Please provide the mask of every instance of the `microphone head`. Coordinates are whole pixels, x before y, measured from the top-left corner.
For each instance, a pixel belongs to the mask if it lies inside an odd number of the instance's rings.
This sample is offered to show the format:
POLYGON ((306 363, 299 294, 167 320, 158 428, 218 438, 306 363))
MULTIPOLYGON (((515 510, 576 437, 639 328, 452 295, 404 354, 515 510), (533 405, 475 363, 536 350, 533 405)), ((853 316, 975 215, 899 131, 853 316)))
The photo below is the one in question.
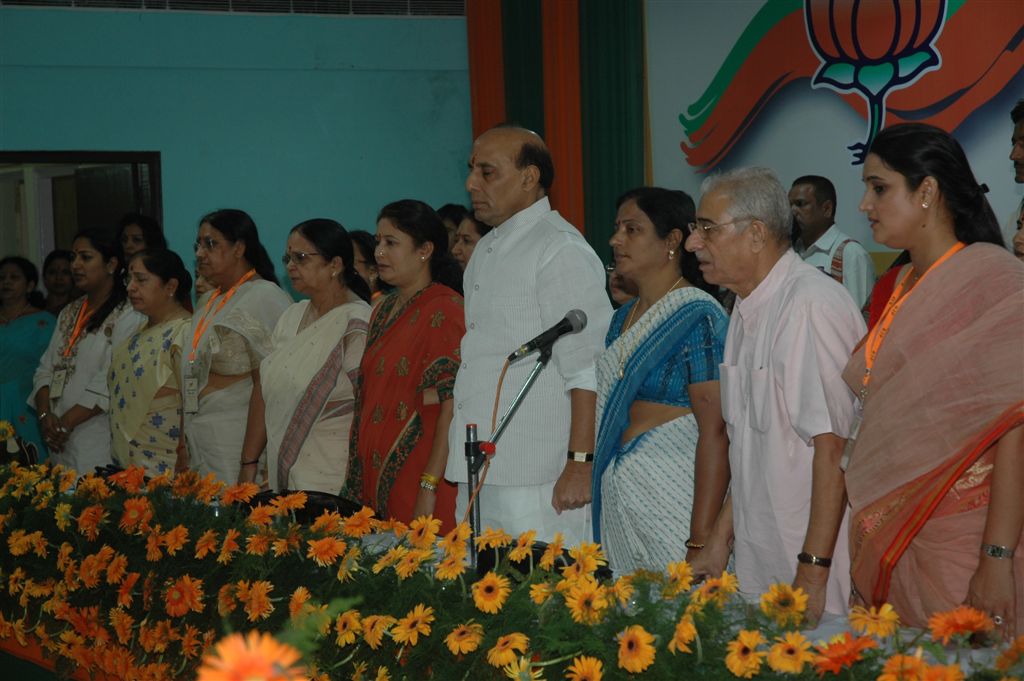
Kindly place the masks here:
POLYGON ((573 309, 566 314, 565 318, 569 323, 573 333, 579 332, 585 328, 587 324, 587 316, 581 309, 573 309))

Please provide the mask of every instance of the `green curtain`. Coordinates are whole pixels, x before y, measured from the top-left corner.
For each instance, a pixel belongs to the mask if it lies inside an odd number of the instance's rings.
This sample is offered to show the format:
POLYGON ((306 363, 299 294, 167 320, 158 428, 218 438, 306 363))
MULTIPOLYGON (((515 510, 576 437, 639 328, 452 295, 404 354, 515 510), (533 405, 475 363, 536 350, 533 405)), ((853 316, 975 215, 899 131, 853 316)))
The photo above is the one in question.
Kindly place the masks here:
POLYGON ((609 262, 611 250, 607 242, 611 236, 616 212, 614 202, 626 190, 643 184, 645 179, 644 96, 644 60, 643 3, 639 1, 605 0, 582 0, 580 4, 580 56, 584 194, 587 238, 604 262, 609 262))
POLYGON ((507 122, 517 124, 544 136, 544 120, 542 23, 541 0, 502 0, 502 26, 506 107, 507 122))

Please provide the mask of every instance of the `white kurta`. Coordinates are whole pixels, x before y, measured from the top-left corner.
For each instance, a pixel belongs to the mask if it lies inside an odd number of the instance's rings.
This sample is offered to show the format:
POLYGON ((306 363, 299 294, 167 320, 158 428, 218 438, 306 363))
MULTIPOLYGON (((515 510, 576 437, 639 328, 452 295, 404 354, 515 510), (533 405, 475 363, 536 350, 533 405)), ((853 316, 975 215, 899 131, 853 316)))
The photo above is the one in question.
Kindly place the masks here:
MULTIPOLYGON (((50 412, 60 418, 75 405, 108 411, 109 401, 107 379, 112 357, 112 349, 127 339, 145 321, 145 317, 124 302, 112 311, 98 329, 88 333, 83 332, 67 357, 62 356, 85 298, 83 297, 66 306, 61 312, 49 344, 34 375, 33 387, 28 403, 34 406, 36 393, 44 386, 50 387, 56 373, 63 368, 66 377, 60 398, 51 399, 50 412)), ((91 473, 96 466, 111 464, 111 433, 108 419, 105 413, 86 420, 72 431, 63 452, 50 452, 53 462, 75 469, 82 474, 91 473)))
MULTIPOLYGON (((840 377, 854 346, 867 330, 854 301, 838 283, 825 277, 789 250, 747 298, 738 299, 730 323, 721 370, 722 410, 730 439, 731 491, 734 515, 736 569, 742 593, 754 598, 776 582, 792 582, 808 525, 812 487, 813 437, 829 432, 847 439, 854 419, 854 395, 840 377)), ((850 584, 846 517, 838 534, 829 580, 826 612, 846 613, 850 584)))
MULTIPOLYGON (((842 249, 842 284, 851 295, 858 306, 863 307, 868 301, 876 279, 874 263, 870 255, 858 241, 849 241, 842 249)), ((842 244, 852 238, 833 224, 821 237, 801 253, 801 257, 808 263, 831 277, 833 259, 842 244)))

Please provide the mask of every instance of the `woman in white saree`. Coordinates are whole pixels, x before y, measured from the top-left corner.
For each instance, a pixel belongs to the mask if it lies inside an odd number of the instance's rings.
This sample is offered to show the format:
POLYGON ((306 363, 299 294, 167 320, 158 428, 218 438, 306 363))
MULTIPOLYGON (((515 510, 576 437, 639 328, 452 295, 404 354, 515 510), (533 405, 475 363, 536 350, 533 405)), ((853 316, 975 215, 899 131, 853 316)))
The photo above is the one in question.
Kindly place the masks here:
POLYGON ((267 448, 266 480, 272 489, 314 491, 337 494, 343 486, 347 473, 349 435, 353 417, 355 384, 366 341, 370 293, 368 286, 356 271, 352 239, 340 224, 330 219, 312 219, 291 229, 283 259, 294 290, 311 297, 289 307, 279 320, 273 333, 271 353, 262 361, 253 388, 239 482, 258 480, 260 453, 267 448))
POLYGON ((254 377, 262 360, 271 350, 271 334, 280 316, 291 303, 289 296, 278 287, 272 264, 258 237, 257 229, 248 213, 234 209, 221 209, 202 218, 195 244, 197 271, 217 288, 200 298, 185 340, 186 345, 182 371, 182 393, 185 432, 191 467, 203 475, 212 472, 221 481, 233 485, 238 479, 241 464, 240 459, 254 377))

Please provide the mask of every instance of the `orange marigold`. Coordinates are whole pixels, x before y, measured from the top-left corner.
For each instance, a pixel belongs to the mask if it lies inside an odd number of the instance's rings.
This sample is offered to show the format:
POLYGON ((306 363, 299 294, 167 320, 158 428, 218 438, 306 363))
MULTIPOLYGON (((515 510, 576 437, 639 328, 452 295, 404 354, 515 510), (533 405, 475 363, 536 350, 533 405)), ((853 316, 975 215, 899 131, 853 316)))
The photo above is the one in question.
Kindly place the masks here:
POLYGON ((274 538, 273 534, 265 532, 258 532, 260 533, 250 535, 246 540, 246 555, 263 556, 270 550, 271 542, 274 538))
POLYGON ((561 559, 563 550, 564 540, 563 536, 560 532, 556 532, 552 540, 547 546, 539 562, 539 566, 543 569, 548 570, 553 570, 556 559, 561 559))
POLYGON ((877 678, 877 681, 922 681, 927 664, 918 656, 894 654, 885 663, 881 673, 877 678))
POLYGON ((148 523, 152 519, 153 513, 152 507, 147 497, 133 497, 125 500, 123 504, 124 511, 119 522, 119 528, 126 533, 148 529, 148 523))
POLYGON ((159 561, 164 557, 161 548, 163 541, 163 535, 161 531, 161 526, 157 525, 148 533, 146 544, 146 559, 151 562, 159 561))
POLYGON ((335 534, 341 531, 342 523, 342 518, 338 512, 325 509, 315 520, 310 529, 314 532, 318 532, 328 534, 335 534))
POLYGON ((684 614, 677 623, 674 632, 673 638, 668 644, 668 650, 674 654, 679 653, 688 653, 692 652, 689 644, 694 641, 697 635, 697 630, 693 620, 692 616, 684 614))
POLYGON ((773 619, 781 628, 790 624, 796 626, 802 621, 807 607, 808 596, 802 588, 794 588, 788 583, 776 583, 771 585, 769 591, 761 595, 760 602, 760 607, 763 613, 773 619))
POLYGON ((275 497, 270 502, 271 507, 274 509, 275 515, 284 515, 292 511, 300 510, 304 508, 307 502, 307 493, 300 491, 288 495, 275 497))
POLYGON ((136 572, 131 572, 126 575, 119 588, 117 601, 120 606, 127 608, 131 606, 133 598, 133 590, 136 583, 140 577, 140 573, 136 572))
POLYGON ((167 614, 172 617, 181 617, 190 611, 203 612, 203 603, 204 596, 201 579, 193 579, 189 575, 185 575, 173 582, 166 592, 164 601, 167 614))
POLYGON ((238 582, 238 600, 242 603, 250 621, 265 619, 274 611, 274 607, 269 598, 269 593, 273 590, 273 586, 269 581, 259 580, 249 584, 243 581, 238 582))
POLYGON ((945 646, 955 636, 968 636, 972 634, 988 632, 994 629, 994 623, 988 615, 975 608, 965 605, 961 605, 949 611, 932 615, 929 619, 928 624, 933 640, 940 641, 945 646))
POLYGON ((963 670, 960 665, 955 663, 948 665, 927 665, 922 676, 922 681, 964 681, 965 676, 963 670))
POLYGON ((131 466, 126 469, 113 474, 108 477, 108 481, 120 487, 130 494, 138 494, 141 489, 144 482, 145 474, 145 470, 139 466, 131 466))
POLYGON ((303 612, 303 606, 310 600, 311 595, 308 589, 304 586, 298 586, 294 591, 289 602, 289 610, 290 618, 294 620, 303 612))
POLYGON ((134 624, 134 618, 121 608, 110 609, 109 620, 114 629, 118 639, 121 644, 128 645, 132 637, 132 632, 134 624))
POLYGON ((251 509, 246 522, 257 527, 266 527, 270 525, 273 519, 274 511, 271 507, 260 503, 251 509))
POLYGON ((237 540, 241 533, 236 528, 229 528, 226 532, 217 560, 218 563, 227 564, 231 562, 234 553, 238 551, 240 547, 237 540))
POLYGON ((1021 634, 998 656, 995 665, 998 670, 1002 672, 1007 672, 1014 666, 1024 658, 1024 634, 1021 634))
POLYGON ((225 617, 237 608, 235 597, 236 586, 232 583, 227 583, 222 586, 218 593, 218 613, 223 617, 225 617))
POLYGON ((182 652, 182 656, 187 660, 191 659, 197 656, 200 650, 201 641, 200 637, 200 633, 198 629, 192 625, 187 625, 184 632, 181 637, 180 644, 182 652))
POLYGON ((96 540, 98 536, 100 526, 106 521, 108 514, 100 504, 94 504, 84 508, 79 515, 78 520, 78 531, 92 541, 96 540))
POLYGON ((117 554, 111 560, 107 567, 107 575, 106 580, 108 584, 113 585, 119 584, 126 574, 128 565, 127 557, 122 554, 117 554))
POLYGON ((233 681, 239 679, 264 679, 268 681, 303 681, 307 678, 305 669, 297 664, 301 656, 298 650, 288 645, 280 643, 271 635, 253 630, 245 637, 240 634, 233 634, 220 641, 213 652, 204 656, 198 671, 197 681, 233 681))
POLYGON ((815 646, 818 654, 813 662, 820 676, 827 672, 838 675, 842 669, 852 665, 863 657, 863 651, 877 647, 877 643, 874 639, 867 637, 860 637, 854 638, 849 632, 845 632, 825 645, 815 646))
POLYGON ((188 529, 179 524, 171 530, 164 534, 162 539, 162 543, 166 548, 167 554, 173 556, 183 547, 188 540, 188 529))
POLYGON ((312 540, 307 540, 307 544, 308 548, 307 557, 312 559, 320 566, 329 566, 334 564, 337 560, 345 551, 347 547, 345 542, 334 537, 329 536, 320 539, 312 540))
POLYGON ((259 486, 252 482, 245 482, 226 487, 222 492, 220 497, 221 503, 226 505, 238 502, 244 503, 248 503, 260 490, 259 486))

